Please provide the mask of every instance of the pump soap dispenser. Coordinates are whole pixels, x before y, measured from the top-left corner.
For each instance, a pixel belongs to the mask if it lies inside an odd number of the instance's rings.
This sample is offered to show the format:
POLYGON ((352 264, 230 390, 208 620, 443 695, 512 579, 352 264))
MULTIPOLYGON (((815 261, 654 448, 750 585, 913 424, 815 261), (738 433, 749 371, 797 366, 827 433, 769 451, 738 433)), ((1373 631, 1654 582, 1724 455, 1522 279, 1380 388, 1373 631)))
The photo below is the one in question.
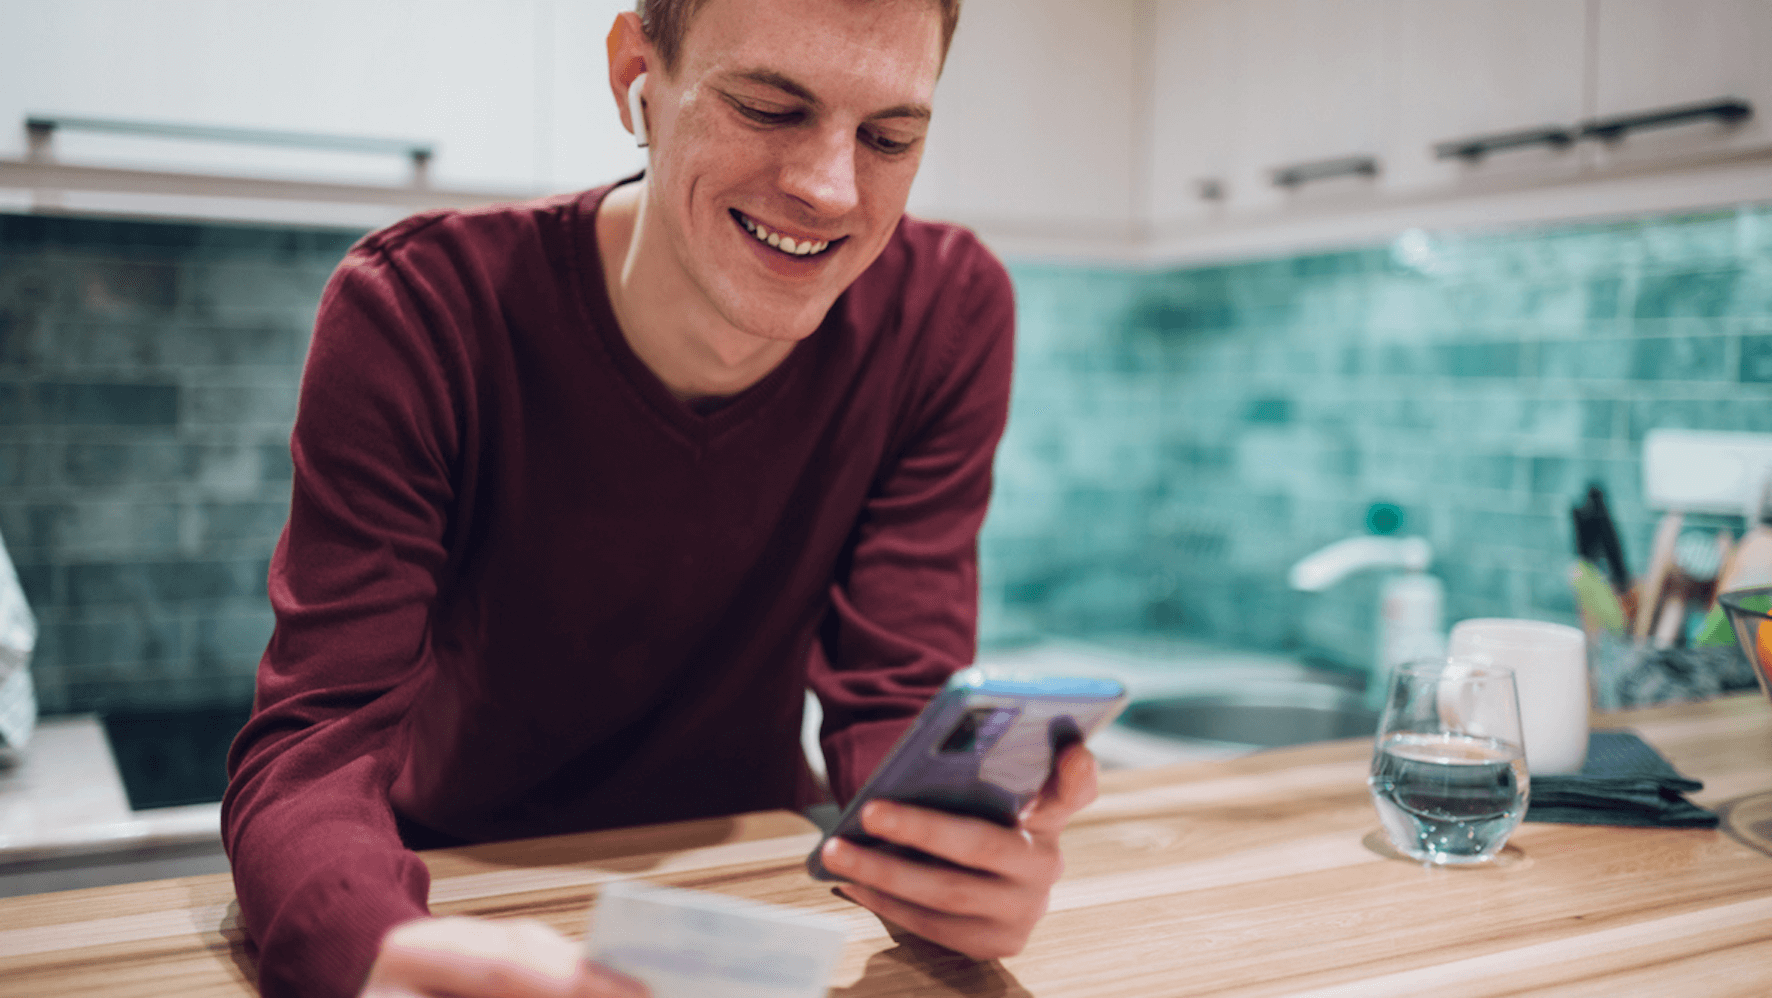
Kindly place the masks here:
POLYGON ((1445 654, 1446 640, 1443 624, 1444 589, 1440 580, 1426 571, 1432 561, 1432 545, 1423 537, 1362 536, 1337 541, 1295 563, 1289 574, 1289 583, 1295 590, 1320 592, 1356 572, 1368 569, 1400 570, 1386 579, 1381 592, 1377 623, 1377 656, 1367 689, 1367 706, 1375 710, 1381 708, 1391 674, 1398 665, 1419 659, 1437 657, 1445 654))

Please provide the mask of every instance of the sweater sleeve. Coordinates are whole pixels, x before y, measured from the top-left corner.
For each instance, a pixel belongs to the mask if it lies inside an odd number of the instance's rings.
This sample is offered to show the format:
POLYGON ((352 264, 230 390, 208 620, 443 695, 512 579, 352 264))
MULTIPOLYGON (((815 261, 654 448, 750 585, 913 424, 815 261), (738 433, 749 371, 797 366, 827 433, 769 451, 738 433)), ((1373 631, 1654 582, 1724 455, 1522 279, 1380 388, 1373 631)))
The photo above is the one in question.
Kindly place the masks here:
POLYGON ((992 461, 1007 419, 1014 335, 1013 289, 1004 267, 968 234, 955 235, 967 260, 926 270, 925 280, 941 283, 924 320, 930 335, 921 338, 914 358, 924 387, 910 410, 904 435, 870 492, 850 548, 830 591, 830 608, 811 653, 808 682, 825 709, 821 740, 833 793, 841 803, 853 797, 921 709, 955 671, 970 664, 975 656, 978 597, 977 538, 990 498, 992 461))
POLYGON ((260 991, 269 998, 356 995, 385 933, 396 924, 425 914, 429 875, 420 858, 403 847, 389 801, 389 786, 400 762, 403 718, 415 694, 431 673, 425 625, 443 567, 456 435, 445 363, 423 306, 371 239, 348 255, 323 296, 303 379, 291 446, 294 468, 291 515, 270 563, 268 591, 277 621, 260 666, 253 715, 232 746, 222 826, 245 930, 257 948, 260 991))

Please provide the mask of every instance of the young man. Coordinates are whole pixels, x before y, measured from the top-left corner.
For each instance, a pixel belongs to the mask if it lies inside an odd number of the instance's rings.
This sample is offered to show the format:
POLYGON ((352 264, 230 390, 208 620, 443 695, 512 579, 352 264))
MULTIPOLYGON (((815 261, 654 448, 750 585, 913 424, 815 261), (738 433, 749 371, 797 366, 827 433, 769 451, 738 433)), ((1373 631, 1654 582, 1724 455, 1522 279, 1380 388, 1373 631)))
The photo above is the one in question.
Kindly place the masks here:
MULTIPOLYGON (((926 700, 974 653, 977 533, 988 501, 991 459, 1006 416, 1012 334, 1012 296, 1003 268, 965 231, 902 218, 958 0, 649 0, 644 17, 623 13, 609 35, 610 84, 627 123, 650 137, 648 172, 614 187, 488 211, 422 215, 365 238, 342 263, 322 302, 292 441, 295 477, 291 517, 272 564, 270 590, 279 624, 261 665, 256 713, 234 746, 223 830, 266 995, 632 995, 634 984, 578 960, 573 944, 540 925, 427 918, 425 867, 409 849, 806 805, 816 794, 797 747, 802 690, 810 684, 826 707, 822 744, 836 795, 851 797, 926 700), (640 74, 640 123, 629 119, 627 95, 640 74)), ((854 901, 927 938, 981 959, 1023 947, 1059 873, 1058 832, 1094 795, 1094 761, 1078 745, 1017 829, 882 802, 864 817, 872 833, 949 858, 974 872, 934 868, 836 841, 823 857, 854 901)))

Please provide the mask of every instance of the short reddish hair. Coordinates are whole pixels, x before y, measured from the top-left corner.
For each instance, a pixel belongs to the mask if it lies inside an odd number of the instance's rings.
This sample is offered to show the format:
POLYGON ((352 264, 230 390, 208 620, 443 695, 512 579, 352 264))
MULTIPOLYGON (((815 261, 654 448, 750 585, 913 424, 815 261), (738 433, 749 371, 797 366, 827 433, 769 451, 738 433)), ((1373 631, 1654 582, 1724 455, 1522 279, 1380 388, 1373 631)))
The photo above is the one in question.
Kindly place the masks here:
MULTIPOLYGON (((708 0, 636 0, 636 10, 639 15, 645 35, 658 51, 667 72, 674 73, 679 53, 691 21, 708 0)), ((962 0, 926 0, 938 7, 941 17, 942 39, 942 51, 944 58, 958 22, 962 0)))

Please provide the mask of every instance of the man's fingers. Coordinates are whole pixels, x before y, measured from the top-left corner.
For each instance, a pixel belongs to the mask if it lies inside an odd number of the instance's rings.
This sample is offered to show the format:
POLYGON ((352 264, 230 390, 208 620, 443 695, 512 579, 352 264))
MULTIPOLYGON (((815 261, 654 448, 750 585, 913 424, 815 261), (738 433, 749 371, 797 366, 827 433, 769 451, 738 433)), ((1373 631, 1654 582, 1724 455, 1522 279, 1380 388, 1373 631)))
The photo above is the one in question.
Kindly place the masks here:
POLYGON ((1022 826, 1036 836, 1054 837, 1065 828, 1072 816, 1095 800, 1098 795, 1097 765, 1093 755, 1081 742, 1066 747, 1055 760, 1051 777, 1035 802, 1023 815, 1022 826))
POLYGON ((579 988, 574 994, 574 998, 650 998, 650 990, 640 981, 595 962, 581 961, 582 975, 579 988))
POLYGON ((845 884, 838 888, 841 893, 887 920, 924 938, 976 959, 993 959, 1015 955, 1025 947, 1028 933, 1019 926, 995 919, 960 916, 927 908, 859 884, 845 884))
POLYGON ((1018 903, 1016 884, 1002 877, 985 873, 971 873, 905 859, 857 845, 842 839, 834 839, 824 848, 826 865, 855 883, 931 910, 963 916, 990 917, 1018 903))
POLYGON ((1018 828, 1007 829, 985 821, 879 800, 862 809, 862 825, 871 834, 898 844, 912 846, 968 868, 959 870, 914 862, 838 839, 827 841, 824 857, 827 868, 853 881, 838 890, 878 915, 932 941, 982 960, 1019 953, 1049 903, 1051 886, 1062 876, 1063 863, 1057 839, 1073 815, 1095 800, 1098 793, 1095 757, 1079 743, 1066 747, 1055 760, 1052 775, 1033 804, 1021 815, 1018 828))
MULTIPOLYGON (((1026 831, 1002 827, 986 821, 885 801, 868 803, 862 814, 863 828, 872 835, 934 855, 973 870, 1014 879, 1038 879, 1051 875, 1056 857, 1034 847, 1026 831)), ((927 869, 927 865, 911 863, 910 868, 927 869)))
POLYGON ((645 998, 646 989, 632 979, 581 960, 578 946, 537 920, 501 921, 459 918, 421 919, 398 926, 387 935, 363 992, 364 998, 403 995, 497 996, 501 998, 645 998))
POLYGON ((1072 816, 1098 797, 1097 767, 1093 754, 1079 742, 1064 749, 1055 760, 1051 775, 1038 796, 1021 815, 1020 828, 1010 830, 985 821, 882 800, 869 803, 862 812, 862 827, 872 835, 915 848, 970 868, 1013 877, 1038 878, 1056 876, 1053 867, 1057 860, 1038 849, 1029 849, 1029 835, 1050 843, 1065 828, 1072 816))
POLYGON ((853 881, 837 889, 876 914, 934 942, 982 960, 1019 953, 1049 903, 1051 889, 1064 870, 1057 839, 1073 815, 1095 800, 1098 792, 1095 757, 1079 742, 1059 751, 1050 777, 1033 803, 1019 817, 1018 828, 1004 828, 989 822, 892 802, 874 801, 862 810, 862 826, 868 833, 897 844, 913 847, 966 867, 958 869, 921 864, 834 837, 825 844, 824 863, 834 872, 853 881))

